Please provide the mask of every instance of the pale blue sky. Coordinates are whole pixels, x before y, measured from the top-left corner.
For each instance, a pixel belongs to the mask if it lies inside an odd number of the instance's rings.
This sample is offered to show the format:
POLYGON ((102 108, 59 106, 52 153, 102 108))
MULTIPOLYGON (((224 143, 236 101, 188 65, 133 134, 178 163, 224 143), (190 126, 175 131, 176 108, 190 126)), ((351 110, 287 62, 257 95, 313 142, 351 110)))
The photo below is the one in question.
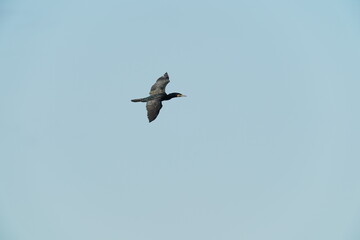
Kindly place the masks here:
POLYGON ((7 240, 120 240, 220 240, 307 240, 360 240, 360 126, 359 96, 360 82, 360 3, 354 0, 256 1, 120 1, 114 0, 94 1, 2 0, 0 7, 0 240, 7 240), (158 118, 149 124, 146 117, 145 104, 129 102, 131 98, 146 97, 154 81, 167 71, 171 80, 167 92, 177 91, 189 96, 166 102, 158 118))

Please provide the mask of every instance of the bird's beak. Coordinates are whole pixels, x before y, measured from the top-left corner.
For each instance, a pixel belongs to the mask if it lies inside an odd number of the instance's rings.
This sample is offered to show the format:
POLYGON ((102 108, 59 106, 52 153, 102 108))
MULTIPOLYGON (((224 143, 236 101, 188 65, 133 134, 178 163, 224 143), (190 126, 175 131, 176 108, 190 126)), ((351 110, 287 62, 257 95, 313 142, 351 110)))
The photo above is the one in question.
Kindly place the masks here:
POLYGON ((187 97, 187 96, 182 94, 178 97, 187 97))

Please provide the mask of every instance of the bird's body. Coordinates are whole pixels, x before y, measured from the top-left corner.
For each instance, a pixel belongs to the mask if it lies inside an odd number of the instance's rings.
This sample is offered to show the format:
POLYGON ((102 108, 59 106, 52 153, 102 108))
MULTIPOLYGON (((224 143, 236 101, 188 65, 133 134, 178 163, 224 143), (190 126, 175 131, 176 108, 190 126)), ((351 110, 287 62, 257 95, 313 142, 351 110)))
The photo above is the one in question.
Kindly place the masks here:
POLYGON ((175 97, 184 97, 186 96, 179 93, 174 93, 166 94, 165 89, 167 84, 170 82, 169 77, 167 73, 166 73, 161 77, 156 81, 156 82, 151 88, 150 92, 148 93, 151 95, 145 98, 134 99, 130 101, 135 102, 147 102, 146 106, 148 115, 149 122, 155 120, 159 113, 161 108, 162 108, 162 101, 166 101, 171 99, 175 97))

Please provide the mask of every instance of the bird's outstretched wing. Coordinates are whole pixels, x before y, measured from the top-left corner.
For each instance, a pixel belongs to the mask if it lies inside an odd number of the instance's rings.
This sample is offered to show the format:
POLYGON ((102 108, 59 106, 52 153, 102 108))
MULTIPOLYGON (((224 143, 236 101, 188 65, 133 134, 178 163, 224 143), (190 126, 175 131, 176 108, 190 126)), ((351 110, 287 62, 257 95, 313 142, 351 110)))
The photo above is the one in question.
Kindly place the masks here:
POLYGON ((161 108, 162 108, 162 104, 160 100, 158 99, 154 99, 156 100, 151 100, 147 102, 146 106, 147 110, 147 115, 150 123, 151 122, 154 120, 155 120, 159 113, 161 108))
POLYGON ((149 93, 150 95, 154 95, 158 94, 165 93, 165 89, 167 85, 170 81, 169 82, 169 77, 167 73, 166 73, 161 77, 156 81, 156 82, 151 88, 150 92, 149 93))

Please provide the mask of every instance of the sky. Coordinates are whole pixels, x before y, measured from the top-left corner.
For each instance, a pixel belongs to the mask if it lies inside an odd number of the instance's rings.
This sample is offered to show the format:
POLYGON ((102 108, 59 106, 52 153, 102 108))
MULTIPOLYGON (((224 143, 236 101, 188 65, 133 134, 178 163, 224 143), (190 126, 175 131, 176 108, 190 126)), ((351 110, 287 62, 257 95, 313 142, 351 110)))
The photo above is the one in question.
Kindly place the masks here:
POLYGON ((115 0, 93 1, 77 0, 49 1, 1 0, 0 8, 0 240, 98 240, 196 240, 200 239, 215 240, 301 240, 305 239, 360 240, 360 125, 359 95, 360 81, 360 4, 357 0, 251 1, 213 1, 115 0), (147 97, 151 85, 166 72, 170 75, 167 92, 179 92, 189 96, 165 102, 158 119, 148 124, 144 103, 132 103, 129 99, 147 97))

